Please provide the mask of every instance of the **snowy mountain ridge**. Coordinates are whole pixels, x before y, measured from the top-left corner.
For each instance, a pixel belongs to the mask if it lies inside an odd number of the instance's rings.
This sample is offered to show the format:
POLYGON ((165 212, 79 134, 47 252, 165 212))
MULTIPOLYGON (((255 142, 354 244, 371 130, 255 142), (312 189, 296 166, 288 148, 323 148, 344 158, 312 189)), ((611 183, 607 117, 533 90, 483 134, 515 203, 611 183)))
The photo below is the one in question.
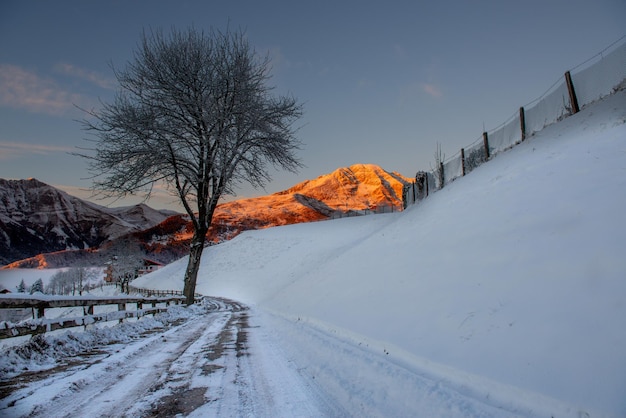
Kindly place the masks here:
POLYGON ((66 250, 86 249, 99 246, 105 241, 114 239, 134 231, 142 230, 155 225, 165 220, 170 214, 155 210, 143 204, 127 207, 111 209, 82 200, 35 179, 19 180, 8 180, 0 179, 0 265, 44 253, 66 250))

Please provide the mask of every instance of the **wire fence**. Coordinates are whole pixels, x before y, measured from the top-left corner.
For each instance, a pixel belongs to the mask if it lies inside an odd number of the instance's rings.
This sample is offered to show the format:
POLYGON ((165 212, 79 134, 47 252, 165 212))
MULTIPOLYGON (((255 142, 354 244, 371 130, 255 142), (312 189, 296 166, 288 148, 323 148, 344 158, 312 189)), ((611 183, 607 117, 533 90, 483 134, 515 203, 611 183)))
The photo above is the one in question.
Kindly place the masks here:
POLYGON ((344 211, 340 210, 336 210, 335 212, 330 215, 329 219, 336 219, 369 215, 374 214, 392 213, 401 211, 401 208, 390 203, 391 204, 384 204, 369 208, 360 210, 356 209, 349 209, 344 211))
POLYGON ((485 132, 473 142, 448 159, 436 162, 434 169, 428 172, 421 171, 417 173, 415 183, 406 186, 403 194, 404 206, 415 203, 458 178, 464 176, 499 153, 513 147, 548 126, 576 113, 586 106, 604 97, 626 88, 626 36, 623 36, 597 54, 567 71, 546 90, 541 96, 521 107, 499 126, 492 130, 485 132))

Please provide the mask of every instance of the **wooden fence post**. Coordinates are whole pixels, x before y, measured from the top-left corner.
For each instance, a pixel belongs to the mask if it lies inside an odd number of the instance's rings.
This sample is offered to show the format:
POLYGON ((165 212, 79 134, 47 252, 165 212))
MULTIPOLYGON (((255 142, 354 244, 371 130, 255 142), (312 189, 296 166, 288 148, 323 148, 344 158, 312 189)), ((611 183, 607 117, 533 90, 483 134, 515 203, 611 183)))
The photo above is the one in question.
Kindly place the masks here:
MULTIPOLYGON (((119 303, 118 306, 118 311, 125 311, 126 305, 125 303, 119 303)), ((120 318, 119 321, 119 323, 121 323, 123 322, 123 318, 120 318)))
POLYGON ((565 74, 566 85, 567 85, 570 100, 571 108, 571 114, 575 114, 575 113, 579 112, 579 106, 573 83, 571 77, 570 71, 566 71, 565 74))
POLYGON ((490 152, 488 138, 488 134, 487 132, 483 132, 483 142, 485 157, 485 161, 490 159, 490 152))
POLYGON ((33 319, 44 318, 45 316, 45 308, 43 307, 36 307, 38 308, 33 307, 32 309, 32 313, 33 319))
POLYGON ((461 154, 462 172, 462 176, 465 176, 466 172, 465 161, 465 155, 464 148, 461 148, 461 154))
MULTIPOLYGON (((84 309, 84 316, 92 316, 94 313, 94 306, 92 305, 88 305, 86 311, 84 309)), ((85 321, 85 320, 83 321, 84 325, 83 329, 86 330, 88 329, 88 325, 85 321)))
POLYGON ((524 107, 520 107, 519 112, 520 121, 521 137, 521 141, 524 141, 526 137, 526 131, 525 116, 525 112, 524 107))
POLYGON ((445 181, 444 165, 443 162, 440 162, 439 166, 440 188, 441 189, 444 187, 445 181))

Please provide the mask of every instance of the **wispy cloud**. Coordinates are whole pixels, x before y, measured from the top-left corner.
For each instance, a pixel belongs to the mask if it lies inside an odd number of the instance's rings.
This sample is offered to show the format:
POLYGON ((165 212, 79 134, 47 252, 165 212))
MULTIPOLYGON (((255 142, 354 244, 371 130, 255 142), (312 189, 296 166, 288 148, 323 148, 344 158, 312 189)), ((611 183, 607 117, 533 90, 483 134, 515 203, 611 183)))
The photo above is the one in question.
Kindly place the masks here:
POLYGON ((0 141, 0 160, 6 160, 19 157, 23 155, 37 154, 41 155, 60 152, 66 153, 76 151, 74 147, 39 144, 34 144, 0 141))
POLYGON ((114 89, 116 85, 116 81, 97 72, 85 69, 66 63, 59 63, 55 65, 54 70, 61 74, 84 80, 106 89, 114 89))
POLYGON ((441 88, 436 84, 431 82, 413 81, 402 85, 399 91, 398 102, 400 106, 404 106, 418 102, 423 101, 425 97, 429 97, 435 100, 444 100, 444 94, 441 88))
POLYGON ((429 95, 434 98, 439 99, 443 97, 443 94, 439 87, 433 84, 429 83, 423 83, 421 86, 422 90, 429 95))
POLYGON ((79 103, 83 101, 81 95, 68 91, 60 86, 56 81, 50 78, 41 77, 35 73, 14 65, 0 64, 0 105, 14 108, 18 108, 37 113, 44 113, 54 115, 61 115, 66 113, 74 108, 74 103, 79 103))

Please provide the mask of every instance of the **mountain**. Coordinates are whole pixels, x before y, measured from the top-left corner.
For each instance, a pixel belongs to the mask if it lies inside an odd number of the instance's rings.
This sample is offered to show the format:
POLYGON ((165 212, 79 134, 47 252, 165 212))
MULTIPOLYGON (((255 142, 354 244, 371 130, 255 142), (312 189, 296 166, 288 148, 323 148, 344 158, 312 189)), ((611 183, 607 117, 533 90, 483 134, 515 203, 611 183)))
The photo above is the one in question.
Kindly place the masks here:
POLYGON ((347 216, 365 211, 389 212, 402 210, 402 187, 413 180, 397 173, 386 171, 374 164, 357 164, 345 168, 341 168, 312 180, 307 180, 286 190, 265 196, 244 199, 224 203, 218 206, 214 215, 213 225, 209 232, 209 240, 216 241, 225 236, 231 237, 244 230, 259 229, 275 226, 316 221, 337 217, 347 216))
POLYGON ((169 214, 154 210, 143 204, 130 207, 111 209, 82 200, 35 179, 19 180, 8 180, 0 179, 0 265, 44 253, 68 250, 77 250, 97 247, 106 241, 115 239, 134 231, 138 231, 157 224, 165 220, 169 214))
MULTIPOLYGON (((61 267, 82 263, 97 265, 105 262, 113 255, 130 251, 166 263, 186 255, 193 230, 187 217, 179 214, 171 216, 142 204, 131 207, 110 209, 86 202, 38 181, 32 180, 0 180, 0 201, 5 204, 0 210, 0 250, 4 257, 0 259, 0 263, 11 263, 10 267, 32 268, 61 267)), ((215 243, 230 239, 244 231, 359 214, 366 211, 381 212, 398 211, 402 209, 402 187, 413 180, 397 173, 386 171, 374 164, 356 164, 300 183, 286 190, 269 195, 232 201, 218 205, 207 237, 209 241, 215 243)))

